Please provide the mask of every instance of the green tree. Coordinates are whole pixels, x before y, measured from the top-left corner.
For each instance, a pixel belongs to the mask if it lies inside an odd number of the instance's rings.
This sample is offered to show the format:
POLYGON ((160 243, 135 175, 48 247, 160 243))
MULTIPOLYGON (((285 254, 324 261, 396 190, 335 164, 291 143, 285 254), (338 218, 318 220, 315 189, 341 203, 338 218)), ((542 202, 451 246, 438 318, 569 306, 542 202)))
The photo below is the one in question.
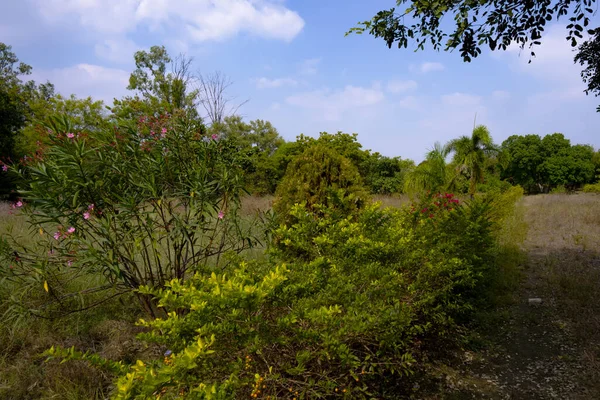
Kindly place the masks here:
POLYGON ((4 171, 11 162, 15 162, 22 155, 17 148, 17 144, 21 130, 33 117, 36 110, 36 105, 42 103, 54 94, 54 86, 49 83, 38 85, 32 80, 25 82, 21 79, 31 73, 31 67, 19 61, 11 46, 0 42, 0 164, 2 168, 0 172, 0 198, 10 193, 13 187, 13 182, 4 171))
MULTIPOLYGON (((593 94, 596 96, 600 96, 600 29, 595 29, 591 38, 580 46, 576 55, 574 61, 584 67, 581 73, 582 79, 587 85, 586 94, 593 94)), ((597 111, 600 112, 600 106, 598 106, 597 111)))
POLYGON ((192 59, 182 55, 173 60, 169 55, 164 46, 152 46, 149 51, 137 51, 134 55, 136 68, 130 76, 128 89, 139 92, 143 98, 150 104, 153 109, 160 110, 164 112, 173 113, 177 110, 184 110, 189 117, 200 119, 197 109, 200 102, 200 90, 191 88, 194 78, 191 73, 192 59))
POLYGON ((594 151, 590 146, 580 145, 573 145, 560 133, 555 133, 541 138, 537 135, 530 135, 522 136, 514 135, 505 140, 502 144, 502 148, 508 159, 507 164, 502 173, 502 177, 527 189, 528 192, 545 192, 556 186, 563 185, 574 186, 594 181, 594 151))
POLYGON ((44 94, 38 91, 30 103, 32 115, 31 119, 22 129, 17 137, 16 146, 16 153, 20 156, 31 156, 50 144, 47 125, 55 118, 61 116, 67 116, 71 122, 71 128, 76 132, 95 132, 109 124, 103 102, 99 100, 94 100, 90 97, 79 100, 74 94, 67 98, 60 95, 44 94))
POLYGON ((291 221, 290 211, 294 205, 304 203, 310 212, 317 212, 320 206, 333 208, 343 215, 348 215, 363 207, 368 196, 357 168, 346 158, 333 149, 321 144, 316 144, 309 147, 301 154, 294 158, 287 168, 286 174, 277 188, 276 195, 276 200, 273 207, 283 221, 287 222, 291 221))
POLYGON ((454 153, 453 162, 457 169, 457 172, 467 175, 470 181, 468 194, 473 197, 477 188, 477 184, 483 182, 486 164, 488 157, 497 153, 498 149, 494 144, 489 130, 484 125, 479 125, 474 128, 471 136, 463 136, 448 143, 447 148, 449 152, 454 153))
POLYGON ((566 37, 574 48, 583 36, 584 29, 589 25, 591 16, 596 11, 592 7, 596 0, 541 0, 537 1, 521 0, 437 0, 396 0, 396 6, 408 5, 402 11, 395 8, 380 11, 370 20, 360 23, 358 27, 352 28, 348 33, 361 33, 366 31, 377 38, 383 39, 390 48, 395 44, 400 48, 407 48, 410 41, 419 50, 423 50, 428 41, 437 50, 452 51, 458 49, 463 60, 468 62, 482 53, 481 47, 485 45, 492 51, 497 49, 504 50, 514 42, 524 48, 528 43, 530 48, 540 44, 546 24, 562 16, 569 16, 569 23, 566 37), (441 23, 443 19, 453 21, 453 27, 446 28, 449 24, 441 23))
POLYGON ((427 152, 425 160, 419 164, 416 168, 407 174, 404 186, 406 193, 417 193, 425 191, 436 192, 440 192, 448 189, 452 187, 455 179, 452 169, 447 165, 446 160, 450 152, 449 147, 436 142, 433 148, 427 152))
POLYGON ((414 161, 410 160, 404 160, 399 157, 387 157, 375 152, 367 159, 368 171, 365 177, 365 183, 372 193, 383 194, 387 194, 402 193, 406 175, 415 168, 414 161))

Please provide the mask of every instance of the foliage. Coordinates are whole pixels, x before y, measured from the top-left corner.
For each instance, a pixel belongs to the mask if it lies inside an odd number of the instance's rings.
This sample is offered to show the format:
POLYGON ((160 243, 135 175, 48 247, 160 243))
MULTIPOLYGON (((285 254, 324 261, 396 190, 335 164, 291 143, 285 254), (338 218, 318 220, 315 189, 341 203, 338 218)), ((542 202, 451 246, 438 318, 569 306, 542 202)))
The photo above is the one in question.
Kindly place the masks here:
POLYGON ((136 68, 130 76, 128 89, 140 92, 144 98, 156 107, 162 108, 164 112, 171 113, 178 109, 185 110, 190 113, 189 117, 199 118, 196 108, 198 104, 199 90, 190 90, 192 77, 189 71, 192 60, 181 56, 174 61, 169 56, 164 46, 152 46, 149 52, 143 51, 137 51, 134 56, 136 68), (167 66, 171 66, 171 72, 167 72, 167 66))
POLYGON ((597 184, 588 184, 584 185, 583 190, 586 193, 600 193, 600 183, 595 183, 597 184))
MULTIPOLYGON (((600 29, 596 29, 592 32, 590 34, 594 35, 580 46, 576 55, 574 61, 585 67, 581 73, 582 80, 587 84, 586 95, 592 93, 596 96, 600 96, 600 29)), ((600 105, 596 110, 600 113, 600 105)))
POLYGON ((364 206, 368 196, 362 184, 362 180, 356 168, 349 160, 332 149, 321 144, 316 144, 308 148, 301 154, 292 160, 288 166, 286 173, 276 191, 276 198, 273 208, 282 221, 289 222, 293 221, 293 217, 288 214, 295 204, 303 203, 310 211, 316 211, 317 205, 324 205, 328 207, 337 209, 342 215, 352 214, 364 206))
POLYGON ((482 53, 481 47, 486 44, 490 50, 506 50, 511 44, 516 43, 523 49, 528 43, 530 48, 541 43, 545 25, 552 20, 569 15, 569 24, 566 28, 568 33, 566 38, 574 48, 583 36, 584 29, 590 24, 590 17, 594 12, 593 5, 596 0, 550 0, 534 1, 512 0, 483 0, 479 1, 459 0, 442 0, 438 1, 420 0, 396 0, 398 6, 409 3, 408 7, 398 12, 394 8, 378 12, 371 20, 363 22, 349 32, 362 33, 366 31, 377 38, 382 38, 390 48, 395 44, 400 48, 407 48, 410 41, 415 43, 416 49, 423 50, 428 40, 435 50, 451 51, 458 49, 463 60, 468 62, 482 53), (454 28, 446 28, 441 20, 451 18, 454 24, 454 28), (407 24, 406 20, 414 22, 407 24))
POLYGON ((434 146, 426 155, 426 159, 413 170, 407 174, 404 186, 404 190, 408 193, 418 193, 426 191, 431 192, 437 192, 447 190, 455 186, 455 174, 451 167, 447 165, 446 158, 450 151, 449 147, 442 145, 437 141, 434 146))
POLYGON ((139 361, 129 366, 117 365, 74 350, 51 349, 46 355, 69 359, 83 359, 119 370, 113 398, 122 399, 184 396, 191 399, 257 398, 386 398, 407 396, 412 389, 410 374, 426 367, 428 355, 443 346, 457 345, 461 337, 459 321, 467 318, 493 264, 495 219, 490 202, 477 199, 464 206, 450 194, 427 197, 411 209, 382 209, 377 205, 369 205, 353 217, 342 217, 331 207, 316 205, 312 210, 302 205, 293 206, 291 213, 297 222, 290 226, 281 226, 275 234, 279 238, 273 254, 287 263, 273 266, 267 263, 236 261, 237 267, 229 274, 198 274, 184 283, 174 280, 161 290, 140 289, 142 293, 156 295, 161 306, 178 312, 161 319, 139 322, 150 330, 139 337, 167 350, 161 359, 139 361))
MULTIPOLYGON (((221 254, 228 251, 240 251, 254 243, 248 232, 250 228, 241 226, 237 215, 241 185, 235 154, 227 141, 219 141, 201 135, 184 116, 143 117, 136 123, 125 121, 93 133, 84 132, 74 133, 69 119, 52 119, 50 140, 52 145, 43 156, 24 165, 10 167, 20 175, 22 199, 15 206, 22 207, 38 240, 37 247, 8 243, 4 247, 4 263, 14 268, 1 270, 6 278, 23 284, 22 291, 46 289, 50 304, 43 305, 44 313, 56 312, 78 298, 66 291, 68 281, 88 275, 102 275, 105 281, 100 287, 85 289, 89 293, 102 289, 126 291, 145 285, 158 288, 174 278, 184 279, 192 272, 207 267, 208 262, 220 266, 221 254)), ((148 314, 155 315, 157 311, 148 297, 139 297, 148 314)))
POLYGON ((213 134, 231 141, 240 155, 244 158, 242 162, 246 187, 250 192, 257 194, 273 194, 285 170, 285 166, 280 166, 275 160, 274 155, 285 142, 276 129, 270 122, 261 120, 250 121, 249 123, 244 122, 240 116, 234 115, 225 118, 223 122, 213 123, 209 129, 209 134, 213 134), (278 172, 278 166, 283 169, 278 172))
POLYGON ((371 193, 378 194, 385 194, 387 195, 399 193, 403 193, 406 175, 415 168, 414 161, 410 160, 404 160, 400 157, 387 157, 377 153, 370 154, 365 162, 367 170, 364 177, 365 184, 369 189, 371 193))
POLYGON ((449 152, 454 152, 453 158, 453 162, 459 172, 467 175, 470 181, 468 193, 472 196, 476 193, 477 184, 483 182, 486 163, 487 158, 497 153, 497 149, 493 142, 492 138, 488 129, 482 125, 474 127, 471 137, 465 136, 450 141, 447 146, 449 152))
MULTIPOLYGON (((15 160, 19 157, 16 145, 19 132, 31 118, 32 110, 32 104, 38 99, 52 96, 55 88, 49 83, 37 86, 34 81, 22 82, 21 77, 31 74, 32 67, 19 61, 16 54, 12 52, 12 47, 0 42, 0 167, 15 160)), ((0 173, 0 197, 7 195, 13 187, 13 183, 5 173, 4 168, 0 173)))
POLYGON ((47 126, 52 120, 66 115, 71 121, 72 130, 77 131, 94 132, 108 125, 109 123, 106 117, 103 102, 94 100, 90 97, 83 99, 79 99, 72 94, 68 99, 58 94, 51 97, 42 97, 36 96, 35 100, 29 103, 32 110, 33 117, 21 131, 17 137, 16 148, 16 153, 21 156, 34 156, 36 152, 41 151, 51 143, 49 138, 47 126))
POLYGON ((556 186, 563 185, 571 188, 594 181, 595 168, 592 160, 594 155, 593 149, 589 146, 581 145, 571 145, 569 140, 559 133, 555 133, 541 138, 537 135, 518 136, 514 135, 505 140, 501 146, 508 159, 506 167, 502 173, 503 178, 507 179, 514 183, 522 186, 529 192, 545 192, 556 186))

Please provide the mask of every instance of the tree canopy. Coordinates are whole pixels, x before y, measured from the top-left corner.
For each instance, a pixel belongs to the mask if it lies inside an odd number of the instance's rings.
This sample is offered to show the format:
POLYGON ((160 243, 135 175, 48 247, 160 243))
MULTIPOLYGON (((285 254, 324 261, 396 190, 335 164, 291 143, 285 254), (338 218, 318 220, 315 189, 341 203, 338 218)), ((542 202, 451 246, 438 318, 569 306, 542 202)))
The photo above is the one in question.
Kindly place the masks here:
POLYGON ((417 50, 423 50, 428 41, 435 50, 452 51, 458 49, 463 60, 468 62, 481 54, 483 45, 492 50, 505 50, 514 42, 524 48, 527 44, 531 47, 541 44, 546 24, 563 16, 568 16, 568 21, 566 39, 570 41, 573 47, 577 46, 590 22, 590 17, 594 12, 593 4, 596 0, 465 0, 396 0, 397 8, 379 11, 372 19, 358 24, 347 33, 362 33, 366 31, 377 38, 382 38, 390 49, 394 44, 401 48, 406 48, 412 43, 417 50), (446 28, 448 19, 452 19, 453 27, 446 28), (398 9, 403 5, 407 5, 404 9, 398 9))
MULTIPOLYGON (((580 46, 574 60, 585 68, 581 72, 582 79, 587 85, 586 94, 593 94, 596 96, 600 96, 600 29, 596 29, 592 38, 584 43, 580 46)), ((600 112, 600 106, 598 106, 597 111, 600 112)))

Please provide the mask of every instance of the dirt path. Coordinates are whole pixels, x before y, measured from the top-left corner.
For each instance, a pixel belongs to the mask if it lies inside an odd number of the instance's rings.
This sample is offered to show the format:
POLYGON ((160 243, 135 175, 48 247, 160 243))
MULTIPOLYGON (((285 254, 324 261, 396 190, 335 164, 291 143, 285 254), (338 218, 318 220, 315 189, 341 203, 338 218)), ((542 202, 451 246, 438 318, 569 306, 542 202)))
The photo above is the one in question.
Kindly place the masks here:
POLYGON ((505 307, 504 323, 492 329, 485 339, 489 343, 482 352, 467 354, 462 382, 470 382, 468 389, 443 398, 512 399, 534 400, 549 399, 600 399, 600 195, 545 195, 525 198, 526 220, 530 228, 524 247, 527 255, 522 282, 514 293, 512 303, 505 307), (529 304, 530 298, 542 298, 542 304, 529 304))

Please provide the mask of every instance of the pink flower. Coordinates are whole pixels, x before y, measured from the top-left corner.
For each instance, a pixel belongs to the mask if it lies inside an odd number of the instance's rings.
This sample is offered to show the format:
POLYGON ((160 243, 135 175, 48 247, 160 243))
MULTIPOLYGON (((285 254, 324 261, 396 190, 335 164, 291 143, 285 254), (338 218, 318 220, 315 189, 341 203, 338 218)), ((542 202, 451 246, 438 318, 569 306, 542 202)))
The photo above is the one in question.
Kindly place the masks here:
POLYGON ((93 203, 89 205, 88 206, 88 210, 94 210, 95 205, 93 203))
POLYGON ((67 231, 69 234, 73 234, 74 233, 76 229, 74 227, 70 227, 67 231))
POLYGON ((218 135, 216 134, 214 134, 210 137, 214 140, 217 140, 218 139, 218 135))
POLYGON ((68 267, 72 266, 73 261, 70 259, 67 261, 67 266, 70 266, 68 267))
POLYGON ((3 165, 2 168, 3 171, 6 172, 8 171, 8 167, 7 165, 3 165))
POLYGON ((90 213, 88 212, 84 212, 83 215, 84 220, 88 220, 90 217, 90 213))
POLYGON ((219 211, 218 216, 219 219, 223 219, 225 214, 224 213, 223 211, 219 211))
POLYGON ((66 136, 71 139, 75 137, 76 136, 72 133, 67 133, 66 136))
POLYGON ((53 236, 55 240, 59 240, 61 236, 61 233, 57 231, 53 236))
POLYGON ((15 204, 16 207, 19 208, 23 206, 23 202, 21 201, 17 201, 15 204))
POLYGON ((163 127, 161 130, 161 132, 164 136, 167 132, 167 129, 163 127))

